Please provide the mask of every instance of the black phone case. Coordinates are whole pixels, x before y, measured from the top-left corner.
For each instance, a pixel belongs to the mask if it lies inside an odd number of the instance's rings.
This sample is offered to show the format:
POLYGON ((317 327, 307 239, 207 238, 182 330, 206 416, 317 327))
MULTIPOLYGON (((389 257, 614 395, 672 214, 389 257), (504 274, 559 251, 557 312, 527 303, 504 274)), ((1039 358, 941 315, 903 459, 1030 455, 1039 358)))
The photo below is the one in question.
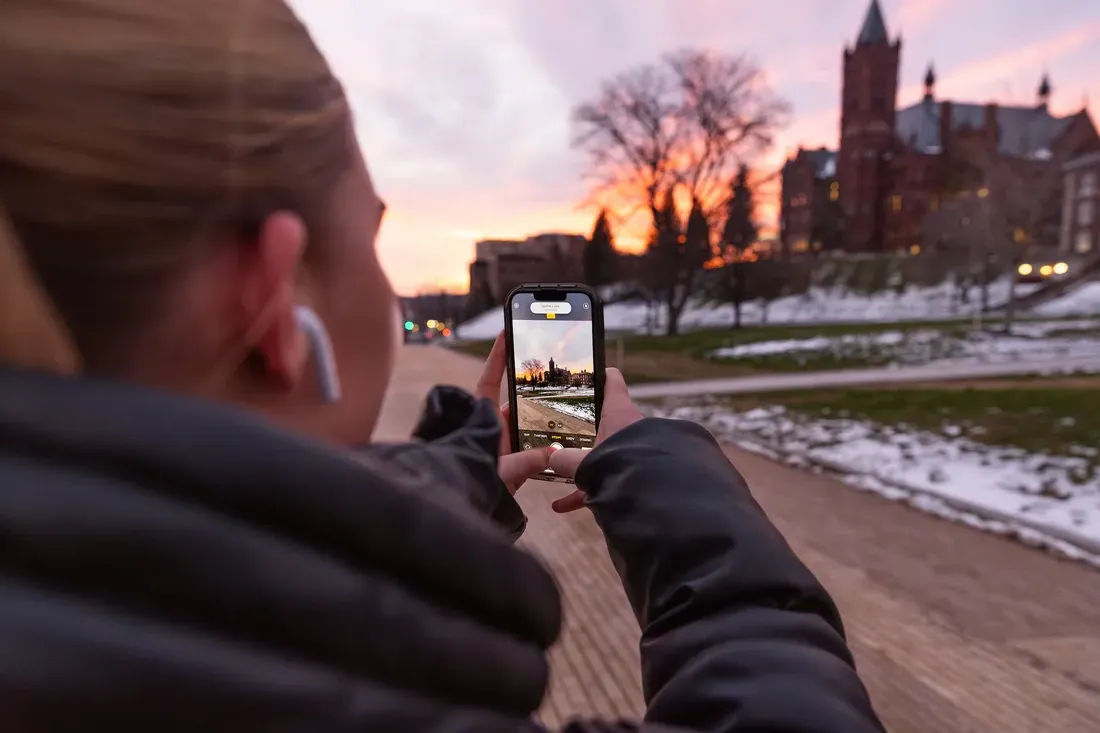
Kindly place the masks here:
MULTIPOLYGON (((578 283, 559 283, 557 284, 526 284, 515 287, 506 296, 504 304, 504 316, 508 363, 507 372, 510 412, 509 428, 512 447, 519 445, 519 437, 512 311, 512 299, 516 294, 558 291, 583 293, 589 297, 592 303, 592 315, 594 350, 593 359, 595 372, 594 389, 597 432, 601 420, 603 395, 605 376, 605 340, 603 310, 602 302, 595 290, 586 285, 578 283)), ((563 483, 574 483, 573 480, 549 474, 539 474, 535 479, 563 483)))

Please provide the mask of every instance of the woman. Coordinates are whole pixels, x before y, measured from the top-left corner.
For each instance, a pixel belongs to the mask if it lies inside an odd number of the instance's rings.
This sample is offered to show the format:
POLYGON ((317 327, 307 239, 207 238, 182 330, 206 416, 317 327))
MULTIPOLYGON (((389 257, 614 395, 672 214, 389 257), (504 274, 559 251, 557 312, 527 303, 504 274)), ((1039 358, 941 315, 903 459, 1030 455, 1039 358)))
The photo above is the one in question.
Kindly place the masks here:
MULTIPOLYGON (((548 462, 545 453, 497 458, 502 433, 493 403, 448 388, 433 392, 413 445, 347 450, 369 440, 391 372, 396 340, 393 300, 373 245, 384 210, 358 152, 346 98, 308 34, 282 0, 7 0, 0 5, 0 326, 0 714, 11 731, 530 731, 549 678, 545 652, 560 632, 558 589, 544 567, 509 543, 525 522, 510 492, 548 462)), ((640 623, 648 727, 706 731, 881 731, 855 670, 833 604, 760 511, 709 435, 688 423, 641 419, 617 373, 609 373, 601 443, 586 459, 564 450, 549 459, 557 472, 575 476, 602 528, 640 623)), ((496 398, 504 364, 499 348, 488 363, 479 396, 496 398)), ((583 721, 574 730, 611 730, 583 721)))

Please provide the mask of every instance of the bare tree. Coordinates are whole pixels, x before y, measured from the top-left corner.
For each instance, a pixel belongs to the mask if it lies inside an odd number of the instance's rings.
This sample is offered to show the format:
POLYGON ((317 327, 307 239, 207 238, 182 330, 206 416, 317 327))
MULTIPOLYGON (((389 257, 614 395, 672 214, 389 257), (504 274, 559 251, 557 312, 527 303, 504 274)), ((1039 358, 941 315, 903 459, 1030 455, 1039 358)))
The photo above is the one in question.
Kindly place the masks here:
MULTIPOLYGON (((667 209, 684 211, 690 207, 708 220, 708 232, 720 230, 732 184, 740 165, 766 151, 789 116, 789 105, 771 90, 758 64, 744 56, 721 56, 699 51, 683 51, 625 73, 605 83, 598 96, 574 109, 574 147, 586 153, 593 204, 623 213, 626 220, 643 214, 653 230, 650 243, 667 243, 666 254, 672 251, 671 243, 686 235, 679 224, 680 216, 666 216, 667 209)), ((699 279, 686 274, 687 268, 700 268, 695 257, 648 257, 654 269, 649 275, 648 289, 660 293, 667 311, 669 332, 676 332, 682 308, 675 307, 693 296, 699 279)))
POLYGON ((524 361, 520 365, 523 374, 530 380, 537 379, 538 375, 543 371, 544 367, 543 362, 535 357, 524 361))
POLYGON ((990 310, 989 284, 1001 277, 1009 278, 1008 298, 1004 303, 1004 329, 1010 332, 1016 315, 1016 281, 1019 267, 1033 245, 1048 246, 1056 239, 1061 212, 1062 172, 1065 157, 1049 150, 1025 151, 1019 156, 1007 155, 990 145, 973 144, 961 146, 956 155, 971 172, 968 177, 976 181, 976 191, 970 191, 967 195, 976 195, 980 204, 974 209, 980 213, 972 241, 978 266, 976 277, 980 280, 981 310, 990 310))

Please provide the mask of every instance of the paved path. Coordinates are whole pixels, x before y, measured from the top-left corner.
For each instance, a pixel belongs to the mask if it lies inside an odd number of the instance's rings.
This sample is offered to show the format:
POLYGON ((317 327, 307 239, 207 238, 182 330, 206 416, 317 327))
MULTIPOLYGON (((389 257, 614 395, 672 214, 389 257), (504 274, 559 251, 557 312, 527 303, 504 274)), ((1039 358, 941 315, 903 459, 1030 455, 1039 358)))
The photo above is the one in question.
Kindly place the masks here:
MULTIPOLYGON (((953 524, 819 476, 806 474, 731 448, 728 452, 775 523, 835 597, 842 610, 860 670, 891 733, 1080 733, 1100 731, 1100 573, 998 537, 953 524)), ((565 598, 567 623, 563 640, 553 651, 552 689, 541 715, 553 724, 574 713, 639 714, 642 708, 638 671, 638 632, 594 521, 586 511, 563 517, 552 514, 547 504, 564 490, 552 484, 529 482, 518 495, 531 520, 522 544, 544 557, 557 574, 565 598)), ((417 403, 434 375, 446 374, 453 383, 471 385, 480 367, 476 362, 438 347, 406 349, 381 431, 394 438, 407 434, 416 416, 397 412, 417 403)))
POLYGON ((549 400, 539 403, 527 398, 519 398, 519 429, 536 431, 555 430, 566 433, 594 435, 594 425, 577 417, 553 408, 553 401, 549 400), (554 427, 549 427, 552 422, 554 427))
POLYGON ((1053 373, 1066 373, 1089 369, 1100 369, 1100 356, 1063 359, 1035 360, 995 364, 943 365, 934 364, 905 367, 841 370, 770 374, 740 377, 643 384, 632 387, 631 394, 638 398, 671 397, 780 391, 876 384, 891 384, 1053 373))

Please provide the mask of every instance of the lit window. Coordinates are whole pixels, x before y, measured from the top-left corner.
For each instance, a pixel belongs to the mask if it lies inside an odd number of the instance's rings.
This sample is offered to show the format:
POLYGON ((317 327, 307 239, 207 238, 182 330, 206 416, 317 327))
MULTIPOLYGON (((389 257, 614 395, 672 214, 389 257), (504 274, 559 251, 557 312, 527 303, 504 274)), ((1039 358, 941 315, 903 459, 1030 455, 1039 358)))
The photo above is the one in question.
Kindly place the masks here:
POLYGON ((896 194, 891 197, 891 207, 894 212, 900 212, 902 209, 902 205, 903 203, 901 195, 896 195, 896 194))
POLYGON ((930 205, 931 211, 938 211, 940 206, 940 201, 938 196, 934 196, 931 200, 930 205))
POLYGON ((805 252, 809 249, 808 240, 802 239, 795 242, 793 248, 795 252, 805 252))
POLYGON ((1078 204, 1077 221, 1080 226, 1089 226, 1093 223, 1094 206, 1093 201, 1089 200, 1082 201, 1078 204))
POLYGON ((921 248, 919 244, 912 244, 909 249, 910 254, 915 256, 920 254, 921 248))
POLYGON ((1093 244, 1090 231, 1081 231, 1077 234, 1075 244, 1075 250, 1079 253, 1086 253, 1091 251, 1093 247, 1093 244))
POLYGON ((831 201, 837 201, 839 197, 839 182, 833 182, 830 186, 829 197, 831 201))
POLYGON ((1086 171, 1081 177, 1079 194, 1083 196, 1092 195, 1096 193, 1097 179, 1096 172, 1092 171, 1086 171))
POLYGON ((983 187, 978 190, 978 197, 983 198, 988 197, 989 193, 989 188, 983 187))
POLYGON ((1020 243, 1028 241, 1027 233, 1024 229, 1020 228, 1016 228, 1014 231, 1014 242, 1020 243))

